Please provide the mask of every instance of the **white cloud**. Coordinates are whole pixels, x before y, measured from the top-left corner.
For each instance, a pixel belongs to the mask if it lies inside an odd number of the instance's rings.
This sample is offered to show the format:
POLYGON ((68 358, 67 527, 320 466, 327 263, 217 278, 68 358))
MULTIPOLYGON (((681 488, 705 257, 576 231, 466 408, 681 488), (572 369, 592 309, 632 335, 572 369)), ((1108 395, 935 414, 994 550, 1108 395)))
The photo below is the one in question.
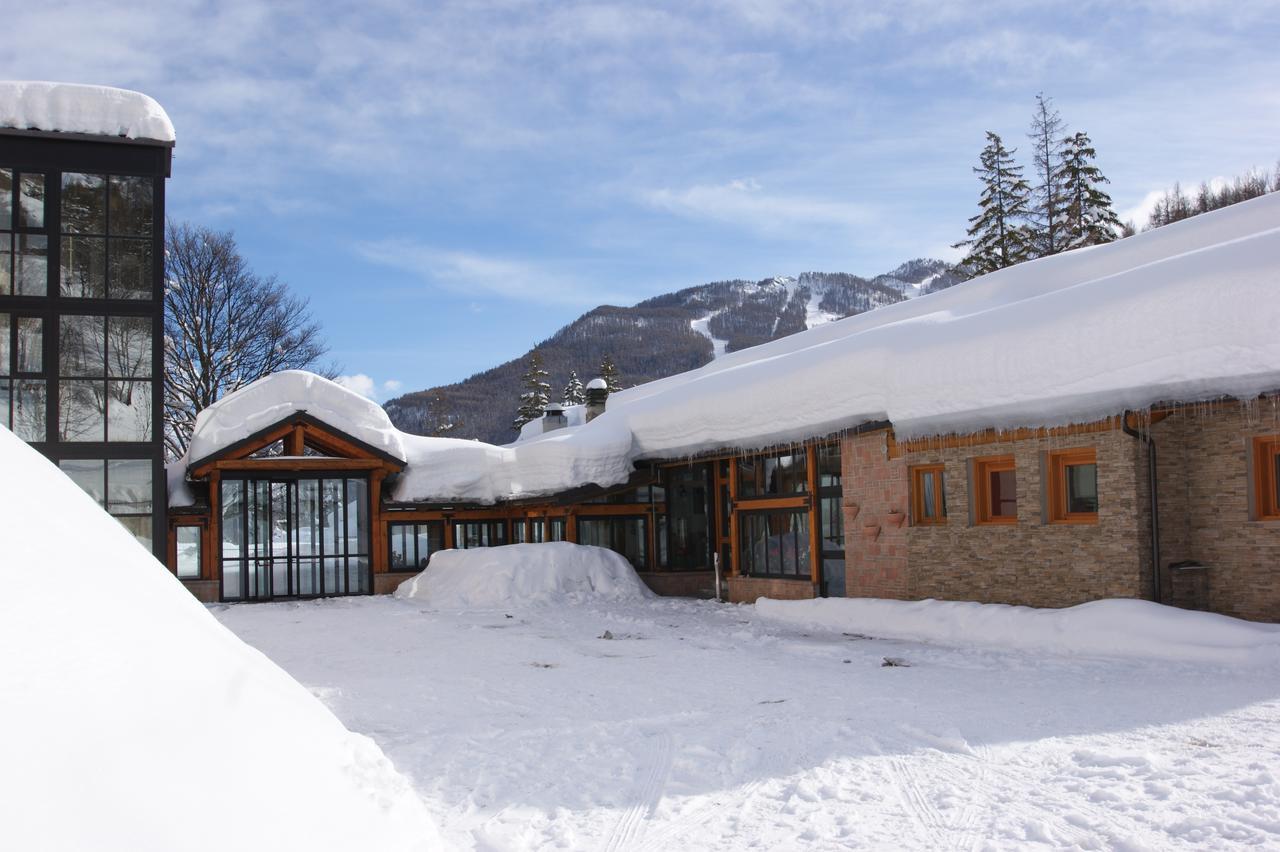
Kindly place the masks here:
POLYGON ((391 239, 357 244, 356 251, 368 261, 407 272, 429 284, 464 294, 486 294, 503 298, 546 304, 562 304, 582 307, 618 301, 626 297, 600 289, 598 285, 583 279, 578 272, 556 270, 537 263, 490 256, 465 251, 444 249, 403 239, 391 239))
POLYGON ((334 381, 350 390, 377 402, 380 402, 399 391, 402 386, 402 382, 394 379, 387 380, 379 383, 369 376, 362 373, 339 376, 334 381))
POLYGON ((741 226, 762 234, 773 235, 789 231, 806 231, 815 227, 849 230, 867 225, 876 220, 872 210, 864 205, 797 195, 771 194, 754 178, 732 180, 723 184, 701 184, 678 190, 665 188, 642 193, 641 199, 650 206, 693 219, 708 219, 741 226))

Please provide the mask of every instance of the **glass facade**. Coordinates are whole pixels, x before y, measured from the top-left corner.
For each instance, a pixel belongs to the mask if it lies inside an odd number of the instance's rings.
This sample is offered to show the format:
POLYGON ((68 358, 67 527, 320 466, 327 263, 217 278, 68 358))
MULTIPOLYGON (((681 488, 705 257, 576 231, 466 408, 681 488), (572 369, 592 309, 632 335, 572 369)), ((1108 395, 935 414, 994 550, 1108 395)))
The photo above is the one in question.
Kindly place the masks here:
POLYGON ((369 489, 367 478, 300 477, 285 479, 227 479, 220 484, 222 596, 223 600, 258 600, 279 597, 307 597, 362 594, 371 592, 369 489))
POLYGON ((506 529, 506 521, 472 521, 468 522, 454 522, 454 547, 460 549, 465 549, 481 547, 499 546, 507 544, 506 529))
POLYGON ((784 510, 780 511, 743 513, 739 520, 741 541, 740 552, 741 567, 744 573, 754 576, 802 579, 810 577, 809 516, 807 510, 784 510))
POLYGON ((155 339, 161 320, 159 261, 162 255, 163 181, 168 169, 169 151, 107 142, 58 142, 8 135, 0 140, 0 423, 39 448, 159 556, 166 550, 156 533, 163 525, 165 484, 160 474, 163 454, 158 431, 162 356, 155 339), (87 161, 99 167, 91 172, 81 167, 87 161))
POLYGON ((647 526, 648 518, 644 516, 626 517, 579 518, 577 524, 578 544, 597 546, 613 550, 628 559, 634 568, 639 571, 647 570, 647 559, 648 547, 647 526))
POLYGON ((795 453, 766 457, 748 457, 738 460, 739 496, 745 498, 787 496, 805 493, 807 489, 807 453, 802 450, 795 453))

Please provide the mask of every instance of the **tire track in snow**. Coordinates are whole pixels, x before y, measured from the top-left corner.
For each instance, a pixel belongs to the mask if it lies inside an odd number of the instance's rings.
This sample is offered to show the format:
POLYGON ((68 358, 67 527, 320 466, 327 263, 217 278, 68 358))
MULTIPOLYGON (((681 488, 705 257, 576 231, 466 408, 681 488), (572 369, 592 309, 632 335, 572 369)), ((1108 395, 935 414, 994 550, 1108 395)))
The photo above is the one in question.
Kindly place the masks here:
POLYGON ((613 829, 604 847, 607 852, 618 852, 629 847, 637 839, 645 821, 653 812, 661 798, 670 774, 673 756, 673 737, 669 732, 661 731, 654 735, 657 741, 652 750, 652 755, 646 775, 632 805, 628 807, 613 829))

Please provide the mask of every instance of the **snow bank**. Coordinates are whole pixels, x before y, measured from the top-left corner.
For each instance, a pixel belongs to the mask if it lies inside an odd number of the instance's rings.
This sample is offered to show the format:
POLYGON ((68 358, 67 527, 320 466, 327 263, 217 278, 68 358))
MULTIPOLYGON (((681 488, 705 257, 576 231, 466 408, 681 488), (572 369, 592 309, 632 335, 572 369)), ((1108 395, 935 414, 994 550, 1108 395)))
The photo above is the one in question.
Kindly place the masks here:
POLYGON ((226 630, 138 543, 61 472, 5 429, 0 427, 0 518, 3 522, 0 610, 0 727, 5 733, 0 740, 0 848, 54 850, 437 849, 437 833, 419 798, 371 740, 351 733, 311 694, 268 659, 226 630))
POLYGON ((102 86, 36 81, 0 81, 0 126, 14 129, 87 134, 171 143, 175 141, 174 127, 164 109, 149 96, 137 92, 102 86))
POLYGON ((401 584, 395 593, 396 598, 422 600, 440 609, 509 608, 523 605, 577 603, 587 600, 630 601, 654 597, 627 560, 615 552, 607 549, 564 542, 550 542, 439 552, 433 555, 426 570, 401 584))
POLYGON ((791 623, 887 638, 965 645, 978 645, 1055 653, 1133 657, 1232 665, 1272 665, 1280 663, 1280 625, 1262 624, 1210 613, 1190 611, 1134 599, 1105 599, 1062 609, 1044 609, 996 604, 929 600, 910 602, 880 599, 832 598, 801 601, 758 600, 757 612, 765 617, 791 623))

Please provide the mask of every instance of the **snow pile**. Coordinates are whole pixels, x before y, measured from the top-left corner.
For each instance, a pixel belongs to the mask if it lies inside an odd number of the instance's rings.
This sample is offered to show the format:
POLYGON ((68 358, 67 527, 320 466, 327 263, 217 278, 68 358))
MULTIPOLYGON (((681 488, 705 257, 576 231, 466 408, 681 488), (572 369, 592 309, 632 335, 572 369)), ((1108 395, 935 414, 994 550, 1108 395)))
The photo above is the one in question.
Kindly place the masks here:
POLYGON ((755 609, 765 617, 788 622, 886 638, 1074 654, 1133 657, 1230 665, 1274 665, 1280 662, 1280 625, 1255 623, 1212 613, 1183 610, 1142 600, 1107 599, 1061 609, 1043 609, 997 604, 928 600, 909 602, 882 599, 831 598, 801 601, 758 600, 755 609))
POLYGON ((174 127, 162 107, 149 96, 133 91, 102 86, 36 81, 0 81, 0 127, 28 130, 87 134, 170 143, 175 141, 174 127))
POLYGON ((421 600, 439 609, 510 608, 522 605, 580 603, 588 600, 623 601, 644 600, 653 596, 627 560, 616 552, 602 548, 563 542, 550 542, 461 550, 446 550, 434 554, 423 572, 401 584, 395 593, 396 598, 421 600))
POLYGON ((323 377, 301 370, 287 370, 270 375, 232 393, 200 412, 197 417, 185 459, 190 464, 221 450, 296 413, 304 412, 400 460, 406 458, 400 435, 381 406, 365 397, 323 377))
POLYGON ((0 617, 0 683, 4 683, 0 713, 0 800, 6 817, 0 823, 0 848, 19 850, 437 849, 439 837, 420 799, 371 740, 351 733, 313 696, 276 665, 223 627, 134 539, 52 464, 0 427, 0 517, 4 523, 0 617))

